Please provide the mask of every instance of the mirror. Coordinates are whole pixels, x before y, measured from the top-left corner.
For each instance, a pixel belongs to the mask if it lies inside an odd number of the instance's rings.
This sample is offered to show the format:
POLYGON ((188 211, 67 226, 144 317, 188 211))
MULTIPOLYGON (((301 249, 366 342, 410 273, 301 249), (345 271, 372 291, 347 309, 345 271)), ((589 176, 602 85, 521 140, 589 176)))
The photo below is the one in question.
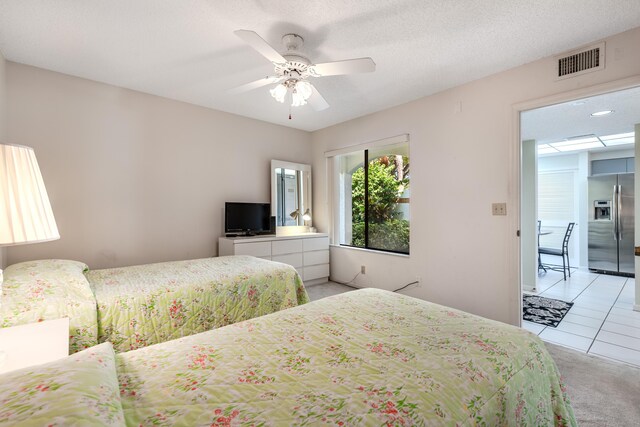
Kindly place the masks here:
POLYGON ((311 165, 295 163, 278 160, 271 160, 271 166, 272 184, 271 189, 272 193, 271 204, 272 214, 275 218, 276 227, 299 226, 311 226, 312 216, 311 202, 312 198, 311 193, 311 165))

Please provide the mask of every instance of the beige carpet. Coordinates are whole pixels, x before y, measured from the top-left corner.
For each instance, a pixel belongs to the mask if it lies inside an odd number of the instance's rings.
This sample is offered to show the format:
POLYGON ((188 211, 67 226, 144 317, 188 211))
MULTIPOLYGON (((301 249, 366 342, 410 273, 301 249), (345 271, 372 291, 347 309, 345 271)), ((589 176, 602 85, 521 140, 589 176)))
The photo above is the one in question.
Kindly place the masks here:
POLYGON ((549 343, 545 343, 555 361, 562 376, 568 392, 577 422, 579 426, 640 426, 640 369, 627 365, 588 355, 563 347, 549 343))

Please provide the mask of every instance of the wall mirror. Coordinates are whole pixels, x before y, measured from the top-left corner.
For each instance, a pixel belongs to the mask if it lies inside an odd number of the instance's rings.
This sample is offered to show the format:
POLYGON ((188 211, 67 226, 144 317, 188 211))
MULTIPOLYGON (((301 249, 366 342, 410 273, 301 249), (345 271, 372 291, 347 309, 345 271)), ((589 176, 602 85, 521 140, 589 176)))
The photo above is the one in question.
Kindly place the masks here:
POLYGON ((271 160, 271 190, 272 194, 271 201, 272 216, 275 217, 276 227, 301 226, 311 226, 312 216, 311 199, 312 201, 311 188, 311 166, 306 164, 301 164, 278 160, 271 160))

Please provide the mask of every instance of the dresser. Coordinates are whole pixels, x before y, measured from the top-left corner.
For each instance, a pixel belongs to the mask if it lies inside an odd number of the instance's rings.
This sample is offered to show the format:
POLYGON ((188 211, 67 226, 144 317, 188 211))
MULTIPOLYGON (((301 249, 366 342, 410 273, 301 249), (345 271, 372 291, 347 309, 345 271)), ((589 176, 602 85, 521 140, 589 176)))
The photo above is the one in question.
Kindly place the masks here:
POLYGON ((328 280, 330 268, 329 259, 329 236, 324 233, 305 233, 300 235, 282 236, 223 237, 219 238, 218 247, 220 256, 233 255, 250 255, 291 265, 297 270, 306 285, 324 282, 328 280))

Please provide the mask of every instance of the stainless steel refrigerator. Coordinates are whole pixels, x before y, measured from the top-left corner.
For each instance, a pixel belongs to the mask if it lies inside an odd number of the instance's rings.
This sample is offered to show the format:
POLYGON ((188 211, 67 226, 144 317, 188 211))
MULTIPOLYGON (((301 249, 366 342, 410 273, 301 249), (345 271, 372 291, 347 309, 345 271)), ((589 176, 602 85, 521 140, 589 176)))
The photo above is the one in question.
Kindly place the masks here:
POLYGON ((600 272, 629 276, 633 276, 635 271, 634 262, 634 174, 630 173, 616 174, 588 177, 589 212, 588 237, 588 261, 589 269, 600 272))

